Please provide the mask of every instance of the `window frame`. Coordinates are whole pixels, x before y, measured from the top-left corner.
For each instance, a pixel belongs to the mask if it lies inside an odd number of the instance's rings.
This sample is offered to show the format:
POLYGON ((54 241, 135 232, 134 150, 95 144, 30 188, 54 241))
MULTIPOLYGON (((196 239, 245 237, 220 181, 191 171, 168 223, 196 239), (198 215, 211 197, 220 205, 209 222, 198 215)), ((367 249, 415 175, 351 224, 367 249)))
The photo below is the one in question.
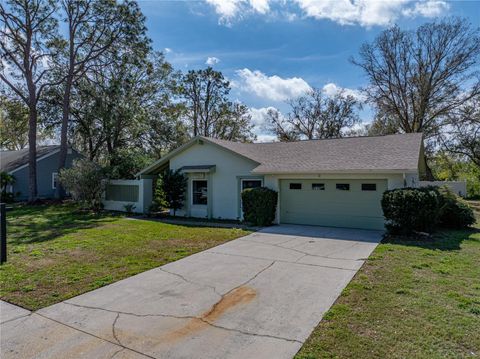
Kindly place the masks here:
POLYGON ((241 179, 240 188, 240 192, 243 192, 244 188, 243 189, 243 184, 244 182, 253 181, 259 181, 260 183, 260 187, 263 187, 263 179, 255 178, 250 178, 252 179, 247 178, 243 178, 241 179))
POLYGON ((364 191, 369 192, 373 192, 377 191, 377 184, 375 183, 362 183, 361 186, 361 190, 364 191), (372 186, 375 188, 371 189, 366 189, 365 190, 364 185, 368 186, 372 186))
POLYGON ((316 191, 325 191, 326 187, 325 183, 312 183, 311 186, 311 190, 316 191), (319 188, 314 188, 314 186, 317 186, 316 185, 321 187, 319 188))
POLYGON ((52 172, 51 181, 51 185, 53 190, 54 188, 54 191, 57 187, 58 177, 58 172, 52 172))
POLYGON ((351 187, 350 183, 336 183, 335 186, 336 190, 341 191, 350 191, 351 189, 351 187), (347 188, 346 189, 342 188, 339 188, 339 186, 347 186, 347 188))
POLYGON ((208 196, 208 179, 204 179, 194 178, 191 182, 191 205, 194 206, 208 206, 209 199, 208 196), (206 182, 206 187, 207 191, 206 202, 205 204, 198 203, 194 203, 194 197, 195 199, 194 192, 194 182, 201 182, 206 182))
POLYGON ((302 183, 300 182, 289 182, 289 190, 302 190, 303 188, 302 183), (299 188, 292 188, 292 185, 299 185, 299 188))

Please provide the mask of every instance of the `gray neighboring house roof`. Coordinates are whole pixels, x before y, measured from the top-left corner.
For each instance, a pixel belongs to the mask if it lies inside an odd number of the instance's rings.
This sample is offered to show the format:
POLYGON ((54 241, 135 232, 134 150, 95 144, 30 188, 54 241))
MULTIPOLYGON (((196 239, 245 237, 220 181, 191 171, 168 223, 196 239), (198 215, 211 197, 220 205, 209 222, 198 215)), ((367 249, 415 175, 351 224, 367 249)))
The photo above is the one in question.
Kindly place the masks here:
POLYGON ((350 137, 335 139, 309 140, 290 142, 244 143, 221 140, 199 136, 166 156, 140 172, 139 175, 151 172, 165 164, 171 157, 200 140, 205 140, 260 164, 252 172, 262 174, 272 174, 336 172, 360 171, 373 172, 404 171, 417 171, 422 160, 423 138, 421 133, 380 136, 350 137))
MULTIPOLYGON (((30 149, 26 148, 21 150, 15 151, 0 151, 0 171, 10 172, 21 166, 28 164, 29 156, 29 150, 30 149)), ((37 160, 42 157, 58 150, 61 147, 58 145, 51 145, 47 146, 41 146, 37 147, 37 160)))

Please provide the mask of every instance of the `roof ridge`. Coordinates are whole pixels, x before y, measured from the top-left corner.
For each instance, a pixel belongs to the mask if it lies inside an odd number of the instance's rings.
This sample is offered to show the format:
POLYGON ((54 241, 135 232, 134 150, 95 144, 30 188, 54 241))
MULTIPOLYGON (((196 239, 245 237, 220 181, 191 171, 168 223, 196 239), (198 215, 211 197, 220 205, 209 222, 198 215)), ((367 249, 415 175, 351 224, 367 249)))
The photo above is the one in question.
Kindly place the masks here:
POLYGON ((414 132, 410 133, 401 133, 393 134, 377 135, 355 136, 342 137, 330 138, 302 139, 293 141, 280 141, 258 142, 243 142, 228 140, 220 139, 211 137, 203 136, 199 136, 209 140, 218 141, 237 144, 246 145, 260 145, 285 143, 292 143, 311 142, 318 141, 341 140, 353 139, 368 138, 378 138, 398 136, 406 136, 419 135, 423 136, 423 133, 419 132, 414 132))

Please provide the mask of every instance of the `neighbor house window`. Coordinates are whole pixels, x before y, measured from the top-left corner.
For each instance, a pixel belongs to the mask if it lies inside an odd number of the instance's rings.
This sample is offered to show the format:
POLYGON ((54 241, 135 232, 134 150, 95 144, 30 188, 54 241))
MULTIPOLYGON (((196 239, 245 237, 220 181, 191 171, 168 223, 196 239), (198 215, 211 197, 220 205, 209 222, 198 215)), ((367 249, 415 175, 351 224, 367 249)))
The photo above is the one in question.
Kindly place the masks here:
POLYGON ((193 181, 192 182, 192 191, 193 195, 192 202, 195 205, 207 205, 208 194, 207 185, 207 181, 205 180, 195 180, 193 181))
POLYGON ((290 189, 293 190, 301 190, 302 188, 302 184, 300 183, 290 183, 289 186, 290 189))
POLYGON ((312 186, 312 190, 325 190, 325 184, 323 183, 313 183, 312 186))
POLYGON ((350 190, 350 184, 346 183, 338 183, 337 182, 336 187, 337 190, 348 191, 350 190))
POLYGON ((52 175, 52 189, 56 189, 57 188, 58 174, 57 172, 53 172, 52 175))
POLYGON ((376 191, 376 184, 374 183, 363 183, 362 186, 362 191, 376 191))

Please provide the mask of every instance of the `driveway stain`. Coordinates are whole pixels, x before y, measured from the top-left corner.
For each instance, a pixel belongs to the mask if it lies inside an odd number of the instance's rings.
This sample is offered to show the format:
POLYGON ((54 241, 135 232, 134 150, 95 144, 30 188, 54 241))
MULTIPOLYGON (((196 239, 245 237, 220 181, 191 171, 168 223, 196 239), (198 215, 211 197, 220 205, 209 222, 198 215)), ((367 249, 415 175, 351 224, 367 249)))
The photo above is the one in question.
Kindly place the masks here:
POLYGON ((224 314, 229 311, 233 310, 239 306, 247 304, 253 300, 256 296, 256 292, 253 288, 246 286, 241 286, 224 295, 220 300, 211 307, 211 309, 204 313, 198 318, 193 318, 182 327, 166 334, 161 340, 162 342, 166 342, 170 344, 192 335, 210 326, 209 323, 213 323, 217 320, 224 314))

